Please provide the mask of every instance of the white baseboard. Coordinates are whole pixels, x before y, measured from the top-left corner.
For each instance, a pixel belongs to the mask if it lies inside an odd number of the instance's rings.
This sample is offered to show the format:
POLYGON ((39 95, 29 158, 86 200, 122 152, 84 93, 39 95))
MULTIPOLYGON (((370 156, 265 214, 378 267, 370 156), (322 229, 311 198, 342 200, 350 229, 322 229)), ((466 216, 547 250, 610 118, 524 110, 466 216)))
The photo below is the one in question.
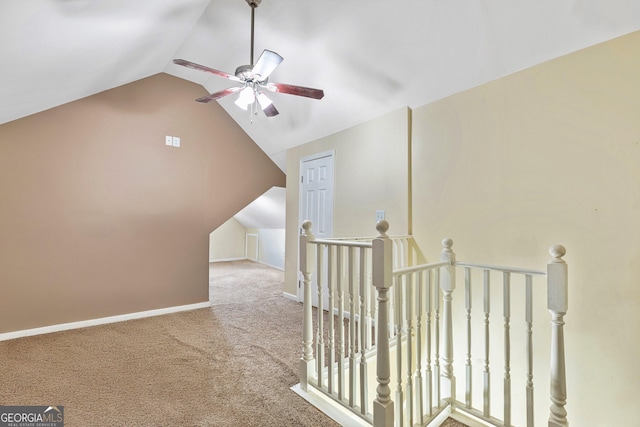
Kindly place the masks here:
POLYGON ((491 427, 495 425, 491 423, 482 419, 468 411, 461 402, 456 402, 455 407, 450 407, 450 412, 449 416, 454 419, 470 427, 491 427))
POLYGON ((309 386, 307 391, 303 391, 299 383, 290 388, 290 389, 332 419, 342 426, 363 427, 369 427, 372 425, 329 398, 320 392, 309 386))
POLYGON ((266 266, 280 271, 284 271, 284 268, 282 267, 273 265, 262 261, 258 261, 258 263, 266 266))
POLYGON ((288 293, 287 292, 283 292, 283 297, 286 299, 293 300, 291 301, 299 302, 297 295, 288 293))
POLYGON ((211 307, 210 301, 205 302, 164 308, 113 316, 95 319, 48 326, 0 334, 0 341, 4 341, 19 338, 50 333, 74 329, 83 328, 100 325, 150 317, 167 314, 211 307))
POLYGON ((228 262, 239 261, 245 260, 249 260, 248 259, 247 257, 237 257, 235 258, 229 258, 209 260, 209 263, 228 262))

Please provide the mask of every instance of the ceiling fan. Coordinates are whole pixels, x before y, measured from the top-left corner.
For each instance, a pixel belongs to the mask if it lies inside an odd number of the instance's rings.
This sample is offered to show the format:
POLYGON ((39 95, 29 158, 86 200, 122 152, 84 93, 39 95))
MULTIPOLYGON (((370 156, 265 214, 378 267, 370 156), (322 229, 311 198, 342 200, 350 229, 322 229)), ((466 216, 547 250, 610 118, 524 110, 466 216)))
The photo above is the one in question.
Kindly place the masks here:
POLYGON ((279 64, 283 61, 283 57, 275 52, 265 49, 254 65, 253 59, 254 43, 254 20, 255 10, 262 0, 246 0, 251 8, 251 37, 250 64, 237 67, 234 75, 182 59, 174 59, 173 63, 190 68, 207 72, 243 84, 239 86, 227 88, 196 100, 198 102, 207 103, 231 94, 239 93, 238 99, 234 103, 246 111, 251 105, 251 111, 257 113, 257 106, 259 106, 267 117, 277 116, 279 112, 265 93, 265 91, 276 92, 318 99, 323 98, 324 94, 323 90, 299 86, 280 83, 269 82, 269 76, 279 64))

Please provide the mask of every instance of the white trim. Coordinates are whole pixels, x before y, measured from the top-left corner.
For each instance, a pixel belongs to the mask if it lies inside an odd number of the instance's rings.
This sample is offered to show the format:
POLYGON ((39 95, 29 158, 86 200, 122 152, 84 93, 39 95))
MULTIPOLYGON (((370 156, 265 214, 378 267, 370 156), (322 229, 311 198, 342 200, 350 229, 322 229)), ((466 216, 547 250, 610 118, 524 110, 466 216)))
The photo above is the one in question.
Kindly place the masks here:
MULTIPOLYGON (((331 224, 329 232, 330 236, 333 236, 335 209, 335 191, 336 181, 335 177, 336 171, 336 149, 320 152, 299 158, 298 171, 298 179, 297 183, 298 187, 298 225, 297 229, 298 233, 302 233, 302 222, 310 218, 302 218, 303 204, 303 196, 304 184, 302 183, 304 167, 304 163, 324 158, 331 158, 332 169, 331 184, 331 224)), ((300 266, 299 253, 300 255, 299 239, 297 239, 296 246, 297 259, 296 264, 296 276, 298 284, 297 293, 297 300, 301 302, 304 298, 303 293, 303 287, 299 285, 302 280, 302 275, 300 271, 300 266)))
MULTIPOLYGON (((452 410, 451 405, 449 405, 444 408, 441 408, 434 418, 429 422, 427 423, 425 427, 439 427, 443 422, 449 418, 452 412, 452 410)), ((436 412, 438 411, 437 409, 436 412)))
POLYGON ((371 427, 371 424, 370 424, 355 414, 352 413, 321 393, 315 390, 312 386, 307 386, 308 390, 306 392, 301 389, 300 384, 297 384, 289 388, 293 391, 322 412, 342 426, 365 427, 371 427))
POLYGON ((283 297, 286 299, 296 302, 300 302, 296 294, 286 293, 288 292, 283 292, 283 297))
POLYGON ((459 402, 454 406, 449 406, 450 412, 448 416, 470 427, 491 427, 494 425, 489 422, 482 419, 466 411, 464 407, 459 402))
POLYGON ((209 260, 209 263, 228 262, 237 261, 247 260, 249 258, 243 257, 238 257, 234 258, 227 258, 221 259, 209 260))
POLYGON ((259 235, 255 233, 246 233, 245 236, 245 255, 246 259, 254 262, 258 262, 259 258, 259 235), (255 258, 251 258, 249 255, 249 238, 252 238, 250 237, 254 237, 256 242, 255 245, 255 258))
POLYGON ((24 330, 11 332, 0 334, 0 341, 4 341, 19 338, 31 336, 51 333, 100 325, 150 317, 161 315, 193 310, 211 307, 210 301, 198 303, 164 308, 113 316, 75 322, 54 325, 24 330))
POLYGON ((266 266, 280 271, 284 271, 284 268, 270 264, 260 260, 258 260, 258 263, 266 266))
POLYGON ((335 156, 336 150, 332 149, 327 151, 321 152, 303 157, 300 158, 300 165, 304 162, 318 159, 326 157, 333 157, 335 156))

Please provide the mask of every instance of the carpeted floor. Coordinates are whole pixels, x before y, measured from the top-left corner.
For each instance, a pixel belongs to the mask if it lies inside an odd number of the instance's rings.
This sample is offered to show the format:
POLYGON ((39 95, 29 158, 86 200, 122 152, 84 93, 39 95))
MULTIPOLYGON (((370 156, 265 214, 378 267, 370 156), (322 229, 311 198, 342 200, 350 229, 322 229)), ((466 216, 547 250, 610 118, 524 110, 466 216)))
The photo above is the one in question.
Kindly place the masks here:
POLYGON ((282 298, 283 273, 251 262, 217 263, 211 266, 211 308, 113 324, 0 342, 0 405, 64 405, 66 427, 120 426, 338 426, 334 422, 288 389, 298 382, 297 373, 301 342, 302 305, 282 298))
POLYGON ((2 376, 0 383, 0 405, 64 405, 66 426, 333 426, 338 425, 288 389, 297 382, 302 313, 301 305, 282 298, 283 273, 251 262, 211 266, 212 308, 14 340, 0 343, 0 360, 2 376))

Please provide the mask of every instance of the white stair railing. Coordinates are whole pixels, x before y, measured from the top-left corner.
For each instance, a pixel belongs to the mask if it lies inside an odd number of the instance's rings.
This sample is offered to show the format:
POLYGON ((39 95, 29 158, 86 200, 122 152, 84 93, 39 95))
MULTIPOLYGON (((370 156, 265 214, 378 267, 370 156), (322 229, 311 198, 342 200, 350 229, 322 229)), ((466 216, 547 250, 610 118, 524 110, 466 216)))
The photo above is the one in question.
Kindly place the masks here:
POLYGON ((458 262, 454 262, 456 266, 464 269, 466 326, 465 397, 461 406, 464 410, 496 425, 505 426, 512 426, 512 365, 511 361, 512 343, 512 291, 524 294, 524 309, 523 309, 525 329, 525 364, 526 368, 524 390, 526 414, 525 421, 527 427, 533 427, 534 402, 533 397, 533 337, 532 333, 533 315, 533 277, 546 275, 545 271, 458 262), (491 307, 491 281, 492 273, 502 278, 502 347, 497 349, 503 353, 504 368, 502 375, 502 414, 498 417, 491 404, 492 388, 492 376, 499 374, 490 372, 490 348, 492 327, 490 323, 491 307), (471 321, 472 317, 472 301, 471 294, 475 284, 473 278, 474 270, 482 275, 482 309, 484 328, 483 334, 484 338, 482 351, 483 357, 483 389, 481 409, 473 407, 472 380, 473 367, 471 362, 473 353, 471 321))
POLYGON ((340 239, 314 239, 311 222, 305 221, 302 226, 304 232, 300 237, 300 264, 302 272, 305 299, 303 303, 304 320, 303 333, 303 347, 300 372, 301 378, 300 388, 305 391, 311 386, 366 420, 373 422, 372 407, 368 384, 368 359, 374 344, 372 336, 377 329, 375 320, 370 317, 377 311, 371 300, 371 273, 373 241, 351 241, 340 239), (318 290, 315 337, 313 330, 313 308, 311 302, 311 285, 315 273, 318 290), (324 307, 324 288, 328 294, 329 307, 324 307))
POLYGON ((559 244, 551 248, 549 252, 552 257, 548 264, 547 269, 548 288, 547 292, 548 300, 548 309, 551 314, 552 337, 551 346, 551 363, 550 367, 551 385, 550 390, 551 400, 550 415, 548 423, 548 427, 568 427, 567 412, 565 408, 567 395, 566 388, 564 339, 564 317, 568 308, 568 274, 567 264, 562 258, 566 253, 565 248, 559 244))
MULTIPOLYGON (((448 400, 441 400, 442 378, 446 380, 450 389, 455 383, 452 366, 448 361, 453 362, 452 353, 445 349, 452 349, 452 345, 443 334, 441 344, 440 329, 440 320, 441 307, 440 290, 447 280, 445 288, 449 289, 454 283, 455 274, 449 259, 451 255, 443 252, 443 261, 395 270, 393 272, 395 290, 394 294, 396 307, 402 307, 401 315, 396 316, 394 327, 397 331, 394 341, 396 368, 394 374, 396 394, 396 426, 424 425, 450 404, 448 400), (441 360, 440 354, 441 347, 443 351, 441 360)), ((447 321, 446 300, 442 312, 443 326, 447 321)), ((450 305, 447 313, 451 313, 450 305)))
POLYGON ((313 376, 313 367, 314 359, 312 346, 313 342, 312 298, 311 291, 311 275, 313 271, 314 264, 315 246, 307 244, 315 239, 311 231, 311 221, 305 221, 302 226, 304 231, 300 237, 300 270, 302 275, 303 297, 303 349, 299 369, 300 386, 303 391, 308 391, 309 382, 313 376))
POLYGON ((377 427, 426 425, 448 406, 454 411, 465 412, 496 426, 512 426, 512 329, 517 323, 512 322, 512 293, 524 292, 525 375, 524 394, 527 427, 534 427, 533 278, 547 276, 547 307, 551 314, 551 403, 548 427, 567 427, 566 391, 563 327, 567 306, 567 266, 562 258, 566 252, 562 246, 553 246, 550 251, 552 257, 545 271, 457 262, 451 239, 444 239, 440 262, 395 269, 394 250, 398 250, 398 243, 387 236, 388 222, 382 221, 376 226, 380 235, 372 240, 351 241, 327 239, 315 240, 311 232, 311 222, 305 221, 300 239, 301 264, 305 299, 304 304, 303 349, 300 364, 300 388, 306 391, 310 385, 377 427), (496 359, 491 321, 491 277, 498 274, 502 282, 502 343, 498 348, 504 362, 503 373, 490 371, 490 356, 496 359), (472 345, 473 303, 472 290, 481 292, 481 319, 484 339, 479 350, 472 345), (473 390, 474 354, 483 354, 480 366, 483 392, 480 407, 474 405, 473 390), (454 315, 457 268, 464 271, 464 310, 454 315), (317 327, 314 336, 311 300, 311 278, 315 271, 318 285, 317 327), (492 403, 492 380, 494 376, 502 376, 501 408, 496 413, 492 403), (463 374, 454 372, 454 348, 464 349, 463 374), (375 397, 368 387, 368 366, 376 364, 376 380, 375 397), (456 397, 456 376, 464 377, 464 398, 460 402, 456 397), (330 307, 323 307, 323 289, 326 285, 330 307), (461 331, 454 333, 454 325, 462 326, 461 331), (479 284, 473 278, 480 275, 479 284))
POLYGON ((377 339, 376 343, 377 355, 377 382, 376 395, 373 405, 373 427, 388 427, 394 425, 394 403, 391 398, 391 390, 389 385, 391 380, 389 334, 388 326, 389 322, 389 290, 392 284, 392 243, 386 233, 389 227, 388 223, 383 220, 378 223, 377 228, 380 234, 372 243, 372 270, 373 284, 377 291, 377 339))
POLYGON ((524 321, 525 389, 522 394, 525 401, 518 406, 525 408, 526 414, 519 417, 523 426, 534 427, 533 336, 533 278, 538 276, 547 278, 548 309, 551 313, 551 407, 549 421, 549 427, 566 427, 566 389, 563 334, 563 318, 567 308, 567 265, 561 258, 566 253, 562 245, 550 248, 551 258, 546 271, 468 263, 456 261, 451 239, 444 239, 440 262, 411 267, 393 271, 395 304, 403 316, 396 316, 394 327, 396 331, 394 354, 398 365, 391 378, 395 388, 395 426, 425 425, 447 406, 474 416, 496 426, 512 426, 514 401, 511 354, 513 349, 512 330, 512 293, 522 291, 524 303, 522 310, 524 321), (472 346, 472 290, 476 285, 472 279, 474 270, 481 274, 482 310, 484 326, 484 341, 479 349, 472 346), (491 306, 491 274, 499 275, 502 283, 500 310, 503 320, 501 345, 490 349, 490 343, 497 344, 492 336, 497 330, 490 324, 491 306), (482 364, 482 402, 479 408, 473 406, 473 355, 479 351, 484 357, 482 364), (464 367, 464 398, 459 402, 456 397, 456 373, 453 368, 454 341, 457 348, 465 350, 464 367), (456 286, 456 268, 464 271, 464 312, 453 313, 453 297, 456 286), (500 408, 493 408, 492 377, 501 376, 500 408), (497 351, 502 353, 503 371, 490 372, 490 354, 496 359, 497 351), (423 359, 425 363, 425 382, 421 380, 422 375, 408 375, 423 359), (454 334, 452 326, 456 317, 458 325, 464 327, 454 334), (427 320, 424 331, 413 326, 422 323, 423 318, 427 320), (410 349, 426 349, 426 355, 410 349), (437 284, 432 295, 431 283, 437 284), (432 330, 430 323, 433 316, 435 324, 432 330), (426 305, 415 304, 416 299, 426 305))

